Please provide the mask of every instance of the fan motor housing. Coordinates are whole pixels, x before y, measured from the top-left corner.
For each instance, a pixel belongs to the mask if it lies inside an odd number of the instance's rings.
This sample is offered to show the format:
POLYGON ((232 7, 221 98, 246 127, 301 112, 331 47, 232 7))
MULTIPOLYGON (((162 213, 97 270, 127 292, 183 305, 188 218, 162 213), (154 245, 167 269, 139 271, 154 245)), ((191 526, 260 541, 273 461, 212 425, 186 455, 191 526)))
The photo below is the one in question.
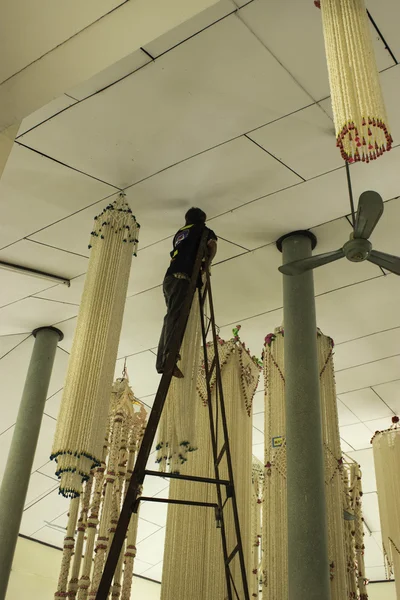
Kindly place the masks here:
POLYGON ((372 244, 368 240, 359 238, 350 239, 343 247, 343 250, 347 259, 352 262, 362 262, 366 260, 369 256, 372 249, 372 244))

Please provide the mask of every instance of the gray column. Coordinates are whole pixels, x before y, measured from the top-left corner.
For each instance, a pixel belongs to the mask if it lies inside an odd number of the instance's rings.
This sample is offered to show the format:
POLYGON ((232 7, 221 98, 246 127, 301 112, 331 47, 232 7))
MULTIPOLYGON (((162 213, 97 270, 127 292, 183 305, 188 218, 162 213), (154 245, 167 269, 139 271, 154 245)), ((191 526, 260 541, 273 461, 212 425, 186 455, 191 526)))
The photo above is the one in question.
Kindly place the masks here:
MULTIPOLYGON (((317 351, 317 332, 313 277, 313 271, 295 276, 283 276, 285 386, 286 404, 287 468, 288 547, 289 600, 329 600, 330 594, 324 472, 319 375, 317 351)), ((308 232, 296 232, 280 240, 284 263, 310 257, 317 238, 308 232)))
POLYGON ((35 341, 26 379, 21 402, 15 426, 5 471, 0 491, 0 600, 4 600, 6 592, 23 511, 37 443, 57 345, 64 335, 58 330, 52 327, 44 327, 34 331, 35 341))

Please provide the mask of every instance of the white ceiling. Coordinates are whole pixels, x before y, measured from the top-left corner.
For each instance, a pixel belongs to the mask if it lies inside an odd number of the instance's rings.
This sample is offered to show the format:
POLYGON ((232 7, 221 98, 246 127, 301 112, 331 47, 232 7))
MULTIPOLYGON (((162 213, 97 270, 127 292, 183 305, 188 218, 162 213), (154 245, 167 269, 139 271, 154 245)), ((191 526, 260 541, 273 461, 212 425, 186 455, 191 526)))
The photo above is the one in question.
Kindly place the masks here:
MULTIPOLYGON (((58 325, 66 336, 59 345, 22 525, 21 533, 60 546, 68 503, 57 495, 54 467, 48 460, 88 259, 88 237, 94 216, 123 188, 142 227, 138 257, 133 262, 116 372, 121 373, 125 356, 135 393, 151 407, 159 379, 153 367, 164 306, 160 286, 167 263, 171 237, 181 224, 185 209, 196 204, 205 209, 221 243, 212 277, 217 317, 223 337, 230 337, 233 324, 242 323, 242 339, 260 356, 264 336, 282 322, 281 277, 277 271, 281 258, 273 243, 281 235, 295 229, 313 228, 321 252, 340 247, 350 234, 348 197, 344 169, 335 145, 319 12, 311 0, 282 2, 278 0, 223 1, 56 100, 24 120, 1 182, 0 259, 72 279, 71 288, 0 270, 0 387, 1 391, 0 470, 4 468, 32 347, 31 330, 42 325, 58 325)), ((365 521, 372 533, 366 535, 367 574, 373 579, 385 579, 371 442, 373 431, 388 425, 393 414, 400 412, 400 280, 370 264, 354 265, 342 260, 315 272, 316 301, 319 327, 336 340, 335 352, 339 418, 343 449, 362 465, 365 521)), ((385 213, 371 241, 380 250, 400 254, 398 227, 400 215, 400 107, 400 69, 374 31, 374 43, 395 144, 394 150, 371 165, 351 166, 355 197, 368 188, 376 189, 386 201, 385 213)), ((160 580, 166 515, 163 507, 147 504, 141 512, 136 573, 160 580)), ((400 49, 397 27, 400 9, 396 0, 369 1, 369 10, 398 61, 400 49)), ((261 381, 254 408, 254 454, 263 460, 263 385, 261 381)), ((90 3, 86 16, 91 19, 119 2, 90 3)), ((167 481, 150 482, 146 495, 167 494, 167 481)), ((68 30, 85 26, 83 20, 64 24, 68 30)), ((15 59, 23 66, 23 54, 15 59)))

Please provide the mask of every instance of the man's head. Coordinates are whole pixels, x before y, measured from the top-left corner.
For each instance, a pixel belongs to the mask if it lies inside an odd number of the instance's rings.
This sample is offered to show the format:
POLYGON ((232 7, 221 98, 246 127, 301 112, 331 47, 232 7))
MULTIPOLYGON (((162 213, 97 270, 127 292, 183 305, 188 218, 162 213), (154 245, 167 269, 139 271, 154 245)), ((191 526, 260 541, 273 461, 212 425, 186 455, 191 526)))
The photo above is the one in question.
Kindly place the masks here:
POLYGON ((207 219, 205 212, 200 209, 201 208, 191 207, 187 212, 185 216, 186 225, 190 225, 203 224, 206 222, 206 217, 207 219))

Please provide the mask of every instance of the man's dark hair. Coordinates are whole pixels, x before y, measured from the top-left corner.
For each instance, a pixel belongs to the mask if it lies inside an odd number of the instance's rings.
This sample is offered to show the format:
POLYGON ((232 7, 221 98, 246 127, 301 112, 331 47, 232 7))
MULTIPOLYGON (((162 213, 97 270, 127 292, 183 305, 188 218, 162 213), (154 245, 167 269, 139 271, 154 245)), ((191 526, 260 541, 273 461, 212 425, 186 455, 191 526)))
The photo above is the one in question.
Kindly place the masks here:
POLYGON ((187 212, 185 216, 186 223, 187 225, 191 224, 195 225, 196 224, 202 224, 206 222, 206 217, 207 219, 205 212, 199 208, 193 207, 192 206, 187 212))

